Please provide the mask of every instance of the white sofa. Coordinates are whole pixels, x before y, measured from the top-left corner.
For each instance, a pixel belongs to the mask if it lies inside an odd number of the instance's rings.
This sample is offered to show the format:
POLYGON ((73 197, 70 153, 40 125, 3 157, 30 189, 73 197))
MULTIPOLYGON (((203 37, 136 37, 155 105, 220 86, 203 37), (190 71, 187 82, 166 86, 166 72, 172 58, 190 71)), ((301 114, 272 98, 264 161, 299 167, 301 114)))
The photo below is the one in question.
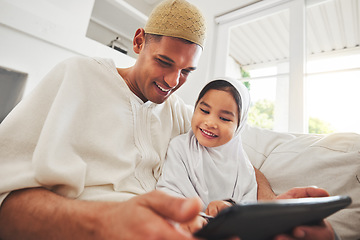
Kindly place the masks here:
POLYGON ((278 132, 246 126, 242 134, 243 143, 245 150, 254 166, 261 170, 267 178, 276 194, 284 192, 292 187, 309 186, 316 186, 327 189, 331 195, 349 195, 352 199, 352 204, 348 207, 332 215, 328 219, 334 228, 342 239, 347 240, 360 239, 360 135, 355 133, 338 133, 322 135, 312 134, 294 134, 278 132))

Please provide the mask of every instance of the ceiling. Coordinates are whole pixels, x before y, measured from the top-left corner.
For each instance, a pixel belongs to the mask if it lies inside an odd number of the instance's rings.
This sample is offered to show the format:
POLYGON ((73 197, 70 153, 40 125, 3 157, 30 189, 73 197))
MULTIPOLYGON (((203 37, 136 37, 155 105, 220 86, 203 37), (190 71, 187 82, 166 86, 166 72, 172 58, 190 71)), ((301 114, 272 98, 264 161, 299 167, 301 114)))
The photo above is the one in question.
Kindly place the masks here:
MULTIPOLYGON (((315 55, 327 52, 332 52, 347 49, 359 49, 360 39, 360 18, 359 14, 360 6, 360 0, 329 0, 324 3, 312 6, 307 9, 307 33, 308 55, 315 55)), ((232 29, 230 41, 230 55, 240 64, 244 66, 251 66, 261 64, 271 64, 289 59, 289 15, 285 12, 281 12, 237 27, 232 29)), ((140 26, 144 26, 145 22, 152 9, 163 0, 95 0, 91 21, 101 25, 110 30, 117 33, 129 41, 131 41, 136 30, 140 26)), ((213 19, 217 16, 230 12, 260 1, 261 0, 230 0, 222 1, 220 5, 218 0, 187 0, 198 6, 204 13, 207 18, 213 19)))
MULTIPOLYGON (((307 52, 308 56, 315 56, 324 53, 338 52, 344 50, 358 50, 360 42, 360 0, 331 0, 324 3, 312 6, 307 9, 307 52)), ((284 11, 237 27, 232 29, 230 44, 230 55, 239 63, 243 66, 265 65, 289 59, 289 13, 284 11)))

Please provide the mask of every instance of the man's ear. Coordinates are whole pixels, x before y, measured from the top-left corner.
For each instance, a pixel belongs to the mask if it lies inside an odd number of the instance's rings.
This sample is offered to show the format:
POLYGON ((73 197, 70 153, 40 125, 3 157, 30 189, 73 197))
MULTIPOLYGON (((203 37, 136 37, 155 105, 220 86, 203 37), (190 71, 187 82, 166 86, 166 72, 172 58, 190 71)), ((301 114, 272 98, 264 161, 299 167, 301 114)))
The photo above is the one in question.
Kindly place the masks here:
POLYGON ((136 54, 139 54, 143 47, 144 47, 145 41, 145 33, 144 29, 141 28, 137 29, 137 30, 133 39, 133 49, 136 54))

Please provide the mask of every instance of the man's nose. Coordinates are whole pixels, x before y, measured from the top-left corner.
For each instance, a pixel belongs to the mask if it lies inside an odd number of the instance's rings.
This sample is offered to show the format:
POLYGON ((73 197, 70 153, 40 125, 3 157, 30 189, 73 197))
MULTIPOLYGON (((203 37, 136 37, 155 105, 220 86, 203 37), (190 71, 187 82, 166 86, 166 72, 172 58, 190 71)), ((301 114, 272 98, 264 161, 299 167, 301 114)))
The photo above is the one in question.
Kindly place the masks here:
POLYGON ((166 83, 170 88, 174 88, 178 85, 180 76, 180 71, 174 71, 172 72, 167 74, 164 78, 164 79, 166 83))

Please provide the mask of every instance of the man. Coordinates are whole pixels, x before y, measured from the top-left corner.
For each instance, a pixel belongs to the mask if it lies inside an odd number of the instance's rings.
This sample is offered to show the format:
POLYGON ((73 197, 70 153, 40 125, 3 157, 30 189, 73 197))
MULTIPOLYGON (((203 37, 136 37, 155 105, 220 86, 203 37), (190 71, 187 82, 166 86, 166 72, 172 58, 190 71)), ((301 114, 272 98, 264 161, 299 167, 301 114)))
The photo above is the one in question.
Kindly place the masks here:
MULTIPOLYGON (((0 202, 0 239, 193 239, 191 234, 181 231, 174 222, 186 222, 192 220, 198 213, 201 207, 198 199, 177 199, 157 191, 152 191, 159 176, 169 140, 176 135, 186 132, 190 126, 191 110, 173 93, 185 82, 190 72, 196 69, 202 50, 205 34, 204 20, 199 10, 184 0, 168 0, 161 3, 153 12, 145 28, 136 30, 133 42, 133 49, 139 56, 134 66, 126 69, 116 69, 112 61, 94 58, 72 58, 56 66, 27 98, 23 100, 4 121, 0 128, 0 202)), ((323 196, 324 191, 311 188, 288 191, 283 197, 323 196)), ((304 231, 332 235, 331 227, 299 228, 302 235, 304 231)), ((274 198, 272 191, 261 183, 266 180, 258 171, 259 196, 268 194, 274 198)))

